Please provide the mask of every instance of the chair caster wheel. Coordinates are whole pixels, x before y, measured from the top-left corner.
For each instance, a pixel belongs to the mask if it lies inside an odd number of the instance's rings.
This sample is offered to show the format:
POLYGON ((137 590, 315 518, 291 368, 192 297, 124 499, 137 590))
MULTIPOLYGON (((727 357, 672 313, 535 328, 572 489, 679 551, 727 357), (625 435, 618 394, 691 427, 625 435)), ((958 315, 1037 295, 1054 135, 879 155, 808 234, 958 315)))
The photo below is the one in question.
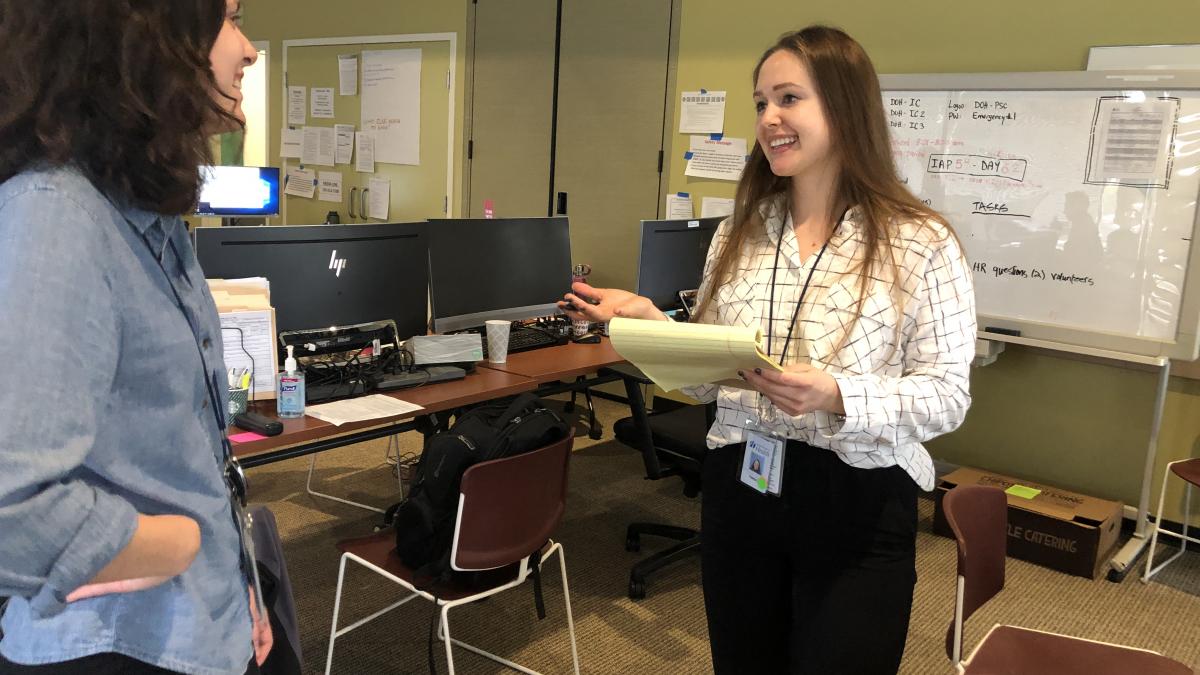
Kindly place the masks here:
POLYGON ((640 551, 640 539, 636 536, 631 536, 626 538, 625 547, 626 551, 632 552, 636 552, 640 551))
POLYGON ((645 598, 645 585, 642 581, 631 579, 629 583, 628 596, 631 600, 640 600, 645 598))
POLYGON ((589 438, 593 440, 600 440, 602 437, 602 430, 598 428, 594 428, 589 431, 589 438))

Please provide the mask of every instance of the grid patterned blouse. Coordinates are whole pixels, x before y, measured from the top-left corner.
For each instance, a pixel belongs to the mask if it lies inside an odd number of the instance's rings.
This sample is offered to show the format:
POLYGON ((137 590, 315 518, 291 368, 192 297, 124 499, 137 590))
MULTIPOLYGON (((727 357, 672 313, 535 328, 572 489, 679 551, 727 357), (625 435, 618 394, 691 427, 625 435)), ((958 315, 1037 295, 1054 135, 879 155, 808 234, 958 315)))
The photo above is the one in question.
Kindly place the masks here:
MULTIPOLYGON (((769 429, 785 437, 832 450, 846 463, 860 468, 902 467, 924 491, 934 489, 933 461, 921 443, 959 427, 970 404, 969 370, 974 354, 976 327, 974 296, 969 268, 955 238, 942 225, 906 223, 895 229, 894 242, 901 278, 894 292, 887 264, 880 278, 870 279, 860 318, 853 320, 858 296, 858 279, 852 268, 865 249, 854 208, 837 225, 825 251, 801 260, 790 215, 782 208, 770 208, 763 233, 748 237, 735 265, 731 281, 719 288, 700 322, 759 327, 770 337, 769 353, 777 359, 788 341, 789 327, 806 280, 812 274, 787 351, 785 365, 804 359, 834 377, 841 391, 846 415, 818 412, 793 417, 776 410, 767 415, 769 429), (773 269, 775 278, 773 308, 769 308, 773 269), (768 332, 768 314, 774 321, 768 332)), ((710 449, 742 442, 747 420, 759 420, 757 392, 710 384, 686 388, 682 391, 702 401, 718 400, 717 416, 706 439, 710 449)), ((730 236, 731 218, 719 226, 709 250, 704 277, 707 283, 717 254, 730 236)))

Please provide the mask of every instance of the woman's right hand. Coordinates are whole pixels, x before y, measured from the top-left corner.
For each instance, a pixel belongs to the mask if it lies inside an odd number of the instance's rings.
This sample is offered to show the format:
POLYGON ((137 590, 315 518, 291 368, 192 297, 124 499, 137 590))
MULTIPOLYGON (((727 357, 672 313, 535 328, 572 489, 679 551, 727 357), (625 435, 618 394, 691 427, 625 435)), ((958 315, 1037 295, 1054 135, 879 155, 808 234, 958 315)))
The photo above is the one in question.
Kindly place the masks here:
POLYGON ((583 282, 574 282, 571 288, 572 292, 564 294, 564 300, 558 302, 558 307, 573 320, 585 319, 592 322, 606 322, 615 317, 658 320, 667 320, 666 315, 656 308, 649 299, 621 289, 609 288, 595 288, 583 282))

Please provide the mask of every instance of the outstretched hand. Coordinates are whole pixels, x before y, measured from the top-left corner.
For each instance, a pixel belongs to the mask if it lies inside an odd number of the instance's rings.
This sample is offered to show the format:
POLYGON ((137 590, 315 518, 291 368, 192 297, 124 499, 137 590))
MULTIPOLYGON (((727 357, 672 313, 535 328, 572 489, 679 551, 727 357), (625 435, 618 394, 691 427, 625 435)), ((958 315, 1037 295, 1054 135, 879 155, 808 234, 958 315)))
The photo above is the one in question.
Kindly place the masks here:
POLYGON ((615 317, 661 320, 667 320, 665 314, 658 310, 649 299, 621 289, 609 288, 595 288, 583 282, 574 282, 571 287, 571 292, 564 295, 564 300, 558 302, 558 307, 573 320, 587 320, 593 322, 606 322, 615 317))

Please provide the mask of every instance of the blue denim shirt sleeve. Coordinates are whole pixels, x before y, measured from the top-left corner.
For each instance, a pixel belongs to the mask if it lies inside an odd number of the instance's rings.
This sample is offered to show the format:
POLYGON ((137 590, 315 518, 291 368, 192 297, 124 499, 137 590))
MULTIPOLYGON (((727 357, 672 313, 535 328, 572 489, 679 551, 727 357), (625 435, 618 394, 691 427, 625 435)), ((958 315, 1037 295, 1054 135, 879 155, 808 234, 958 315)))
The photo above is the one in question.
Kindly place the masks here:
POLYGON ((78 470, 94 446, 99 415, 113 381, 118 354, 119 329, 113 315, 111 286, 101 267, 87 261, 105 255, 104 244, 88 212, 63 192, 30 187, 0 204, 0 358, 4 363, 6 384, 0 390, 0 530, 5 544, 0 547, 0 595, 30 598, 33 612, 49 616, 62 610, 66 594, 88 581, 127 545, 136 526, 136 511, 127 500, 82 481, 78 470))

